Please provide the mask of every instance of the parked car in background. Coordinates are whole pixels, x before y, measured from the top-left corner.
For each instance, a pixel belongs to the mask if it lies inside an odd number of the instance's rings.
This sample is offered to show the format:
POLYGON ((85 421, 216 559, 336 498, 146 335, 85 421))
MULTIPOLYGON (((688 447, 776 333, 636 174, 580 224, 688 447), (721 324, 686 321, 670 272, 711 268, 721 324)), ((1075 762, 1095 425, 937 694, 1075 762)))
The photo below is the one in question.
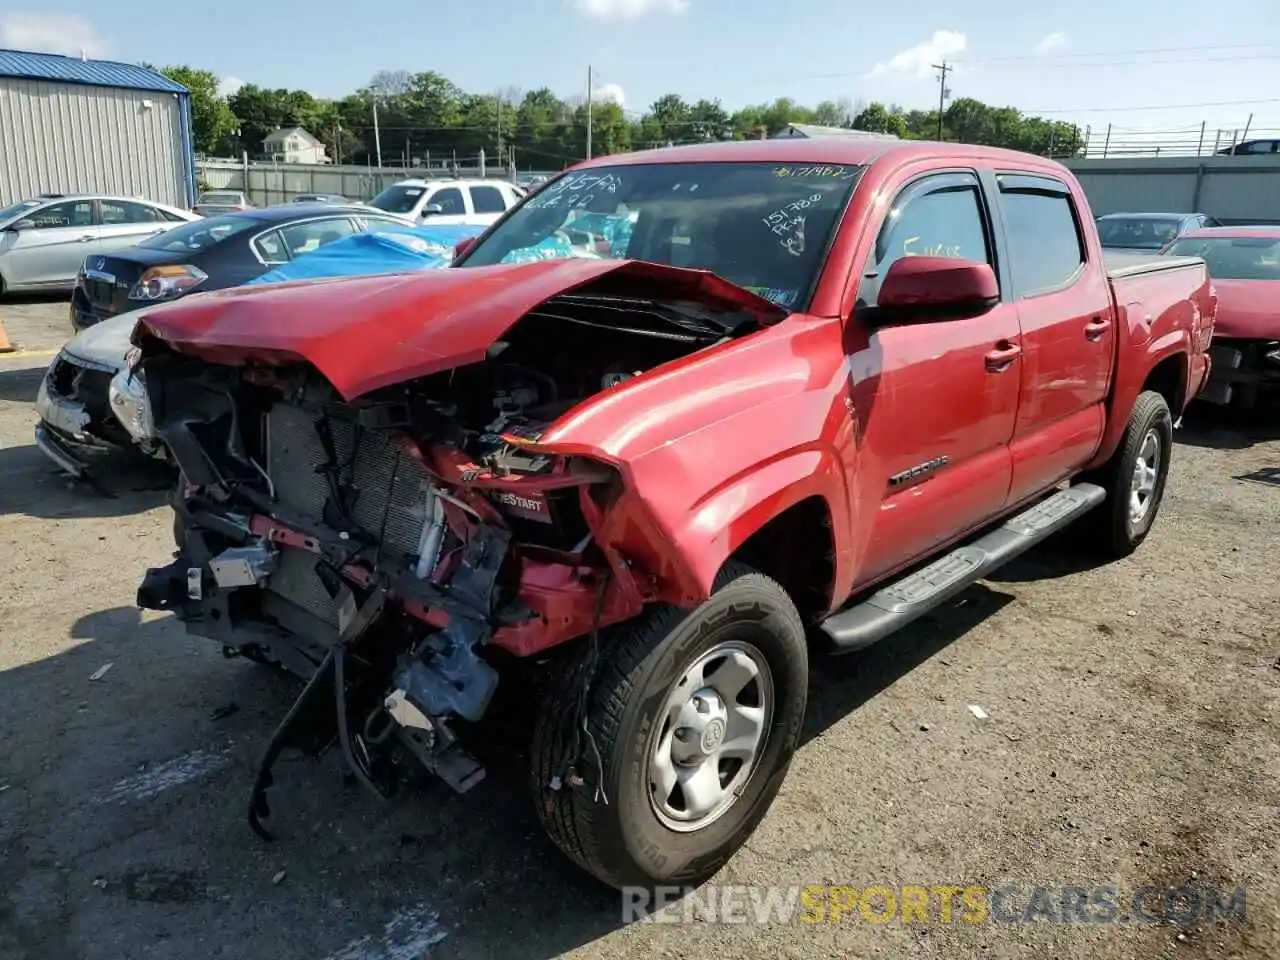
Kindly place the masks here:
POLYGON ((116 253, 86 259, 76 280, 71 306, 72 326, 78 331, 115 315, 144 306, 176 299, 191 292, 215 290, 238 285, 325 244, 379 224, 408 224, 404 218, 353 205, 291 203, 200 219, 116 253))
POLYGON ((1255 139, 1244 141, 1217 151, 1217 155, 1274 155, 1280 151, 1280 139, 1255 139))
POLYGON ((251 209, 252 205, 244 193, 232 191, 207 191, 199 195, 193 208, 194 212, 202 216, 215 216, 220 214, 238 212, 251 209))
POLYGON ((1168 243, 1189 230, 1217 226, 1219 222, 1205 214, 1157 213, 1114 213, 1098 217, 1096 223, 1101 245, 1105 250, 1138 251, 1156 254, 1168 243))
POLYGON ((385 189, 370 201, 369 206, 412 219, 416 222, 426 222, 438 225, 490 225, 525 196, 526 190, 507 181, 492 179, 450 179, 430 180, 412 179, 399 182, 385 189))
MULTIPOLYGON (((35 408, 40 419, 35 432, 37 446, 56 464, 73 476, 83 475, 93 455, 131 446, 148 456, 164 458, 164 446, 155 432, 142 371, 132 378, 125 369, 131 334, 139 318, 161 308, 152 306, 115 315, 80 332, 65 344, 48 368, 37 393, 35 408)), ((454 248, 462 241, 475 238, 484 227, 415 227, 398 223, 375 223, 371 218, 368 231, 355 233, 317 248, 247 282, 252 285, 311 279, 396 273, 444 268, 451 262, 454 248)))
POLYGON ((345 204, 350 202, 344 196, 335 194, 313 194, 300 194, 294 197, 291 202, 298 203, 341 203, 345 204))
POLYGON ((1199 257, 1204 259, 1218 295, 1218 309, 1211 352, 1212 374, 1202 400, 1249 410, 1265 400, 1280 398, 1280 226, 1234 226, 1199 230, 1185 234, 1164 249, 1166 255, 1199 257))
POLYGON ((75 284, 78 269, 86 258, 127 248, 140 240, 198 219, 196 215, 178 208, 139 199, 104 195, 76 195, 48 194, 0 208, 0 295, 7 292, 67 289, 75 284))
POLYGON ((482 235, 447 270, 237 291, 175 303, 139 321, 132 357, 185 482, 174 499, 176 559, 145 574, 136 598, 228 651, 284 667, 310 681, 263 753, 248 821, 265 838, 271 768, 289 746, 315 753, 336 742, 354 777, 384 796, 413 759, 463 793, 484 778, 484 721, 499 689, 538 707, 529 750, 531 803, 555 843, 577 864, 613 886, 698 886, 749 839, 779 791, 805 726, 811 641, 855 652, 912 622, 1071 522, 1082 523, 1081 544, 1111 559, 1137 550, 1157 518, 1173 453, 1174 422, 1204 382, 1215 304, 1203 261, 1138 256, 1113 269, 1105 264, 1084 192, 1068 168, 1045 158, 982 147, 874 139, 795 139, 706 144, 600 158, 567 171, 482 235), (565 226, 616 219, 611 243, 556 245, 565 226))

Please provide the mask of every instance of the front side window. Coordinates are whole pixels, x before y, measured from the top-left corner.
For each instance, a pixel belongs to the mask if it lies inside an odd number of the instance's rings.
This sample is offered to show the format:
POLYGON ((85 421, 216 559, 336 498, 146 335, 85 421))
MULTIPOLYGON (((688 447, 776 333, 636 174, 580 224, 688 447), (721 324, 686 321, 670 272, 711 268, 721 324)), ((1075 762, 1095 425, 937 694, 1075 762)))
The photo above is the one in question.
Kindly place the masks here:
POLYGON ((913 183, 900 193, 886 217, 864 270, 858 298, 859 306, 875 306, 879 285, 894 262, 905 257, 919 256, 948 257, 990 264, 991 258, 982 203, 976 178, 970 174, 939 174, 913 183))
POLYGON ((88 227, 93 225, 93 202, 88 200, 52 204, 35 211, 27 216, 39 229, 51 229, 71 227, 88 227))
POLYGON ((461 190, 457 188, 442 188, 430 195, 427 202, 428 206, 437 205, 442 209, 438 215, 449 216, 462 216, 466 214, 466 209, 461 190))
POLYGON ((627 258, 708 271, 794 310, 805 309, 825 261, 827 248, 863 168, 851 165, 764 162, 730 163, 654 163, 595 167, 569 172, 544 186, 475 245, 457 266, 463 267, 564 258, 627 258))

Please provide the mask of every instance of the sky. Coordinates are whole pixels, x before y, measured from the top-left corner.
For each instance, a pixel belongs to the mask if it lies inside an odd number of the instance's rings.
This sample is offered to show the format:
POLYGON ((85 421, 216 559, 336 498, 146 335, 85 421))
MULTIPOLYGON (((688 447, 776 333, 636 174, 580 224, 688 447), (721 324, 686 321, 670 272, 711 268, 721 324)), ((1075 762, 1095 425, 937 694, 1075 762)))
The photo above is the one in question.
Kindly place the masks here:
POLYGON ((42 0, 15 7, 0 0, 0 46, 210 69, 232 90, 240 82, 308 90, 319 97, 339 97, 365 84, 377 70, 437 71, 472 93, 548 86, 561 96, 585 94, 590 65, 597 97, 612 97, 636 114, 668 91, 690 100, 719 98, 728 110, 784 95, 806 104, 842 98, 928 108, 936 105, 940 87, 932 64, 951 63, 950 94, 1086 125, 1099 139, 1109 124, 1116 142, 1156 135, 1193 140, 1205 121, 1208 141, 1242 129, 1253 114, 1250 132, 1280 134, 1280 4, 1273 0, 1166 0, 1159 5, 1087 0, 1063 6, 1019 0, 972 0, 965 4, 935 0, 855 6, 847 0, 803 0, 790 4, 760 0, 439 0, 418 4, 352 4, 343 0, 228 0, 189 6, 155 0, 42 0))

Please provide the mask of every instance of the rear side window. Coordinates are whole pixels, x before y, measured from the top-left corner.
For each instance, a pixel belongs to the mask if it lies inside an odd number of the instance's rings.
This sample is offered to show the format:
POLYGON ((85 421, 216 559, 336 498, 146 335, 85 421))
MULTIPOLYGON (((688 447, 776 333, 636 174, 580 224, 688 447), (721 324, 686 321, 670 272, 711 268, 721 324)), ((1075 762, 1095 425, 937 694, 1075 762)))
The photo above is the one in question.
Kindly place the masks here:
POLYGON ((1021 298, 1051 292, 1066 286, 1079 274, 1086 259, 1077 217, 1067 185, 1049 177, 1002 175, 998 178, 1007 236, 1010 267, 1016 295, 1021 298))
POLYGON ((479 214, 500 213, 505 212, 506 206, 503 194, 496 186, 474 186, 469 188, 475 213, 479 214))

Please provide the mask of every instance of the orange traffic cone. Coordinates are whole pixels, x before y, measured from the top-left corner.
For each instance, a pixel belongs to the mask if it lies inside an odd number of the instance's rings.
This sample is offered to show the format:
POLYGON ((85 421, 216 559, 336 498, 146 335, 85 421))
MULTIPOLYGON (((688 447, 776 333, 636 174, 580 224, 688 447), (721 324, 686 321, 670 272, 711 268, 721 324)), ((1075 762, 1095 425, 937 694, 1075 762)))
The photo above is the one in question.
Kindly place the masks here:
POLYGON ((3 322, 4 321, 0 320, 0 354, 14 352, 16 348, 9 339, 4 329, 3 322))

